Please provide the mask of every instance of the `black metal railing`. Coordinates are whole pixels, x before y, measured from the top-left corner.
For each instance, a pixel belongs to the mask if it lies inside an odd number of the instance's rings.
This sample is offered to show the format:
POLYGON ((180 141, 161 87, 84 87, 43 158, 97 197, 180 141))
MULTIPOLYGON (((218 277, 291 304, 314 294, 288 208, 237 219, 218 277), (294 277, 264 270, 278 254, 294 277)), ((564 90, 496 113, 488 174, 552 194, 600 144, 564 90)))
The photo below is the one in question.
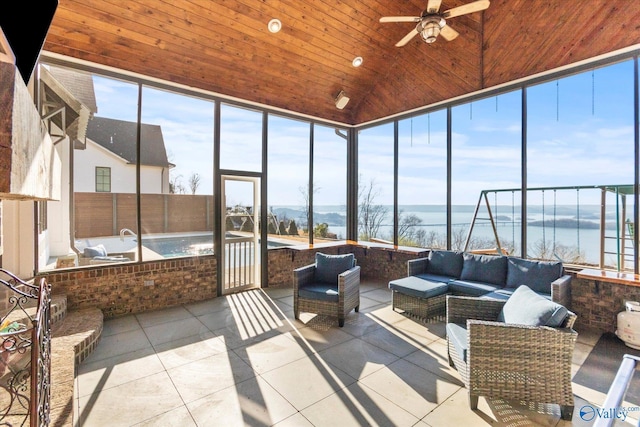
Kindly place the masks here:
POLYGON ((23 426, 45 426, 49 425, 50 401, 51 334, 50 303, 50 287, 43 278, 38 285, 27 283, 6 270, 0 268, 0 353, 0 425, 23 426))

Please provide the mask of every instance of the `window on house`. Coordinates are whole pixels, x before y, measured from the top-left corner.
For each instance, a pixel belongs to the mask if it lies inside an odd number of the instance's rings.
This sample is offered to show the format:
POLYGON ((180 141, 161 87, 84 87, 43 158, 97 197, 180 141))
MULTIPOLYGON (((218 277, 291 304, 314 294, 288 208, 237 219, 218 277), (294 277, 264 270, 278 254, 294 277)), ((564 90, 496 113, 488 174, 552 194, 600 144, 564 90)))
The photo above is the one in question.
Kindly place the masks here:
POLYGON ((107 167, 96 167, 96 192, 111 192, 111 168, 107 167))

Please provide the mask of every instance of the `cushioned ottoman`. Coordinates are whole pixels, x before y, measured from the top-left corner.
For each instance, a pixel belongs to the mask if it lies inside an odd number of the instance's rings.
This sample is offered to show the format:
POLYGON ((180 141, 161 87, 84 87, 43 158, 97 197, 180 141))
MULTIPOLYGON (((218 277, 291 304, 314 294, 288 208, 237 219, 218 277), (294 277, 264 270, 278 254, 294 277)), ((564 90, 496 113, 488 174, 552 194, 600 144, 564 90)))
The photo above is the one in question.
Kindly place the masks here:
POLYGON ((389 287, 392 291, 392 308, 404 311, 405 313, 422 321, 443 321, 446 313, 446 295, 449 289, 447 284, 442 282, 428 280, 414 276, 410 276, 389 282, 389 287))

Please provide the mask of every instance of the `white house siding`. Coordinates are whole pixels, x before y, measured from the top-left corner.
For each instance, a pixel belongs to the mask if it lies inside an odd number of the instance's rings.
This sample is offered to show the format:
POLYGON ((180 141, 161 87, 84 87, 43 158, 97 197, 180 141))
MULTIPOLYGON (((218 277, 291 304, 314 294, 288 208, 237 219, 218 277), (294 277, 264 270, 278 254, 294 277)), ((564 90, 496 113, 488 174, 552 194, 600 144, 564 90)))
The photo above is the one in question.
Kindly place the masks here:
MULTIPOLYGON (((136 193, 136 166, 125 162, 122 158, 89 140, 85 150, 74 150, 74 188, 76 192, 95 192, 95 167, 111 167, 111 193, 136 193)), ((168 169, 160 167, 142 165, 140 173, 141 179, 141 193, 156 194, 169 193, 169 184, 168 169)))

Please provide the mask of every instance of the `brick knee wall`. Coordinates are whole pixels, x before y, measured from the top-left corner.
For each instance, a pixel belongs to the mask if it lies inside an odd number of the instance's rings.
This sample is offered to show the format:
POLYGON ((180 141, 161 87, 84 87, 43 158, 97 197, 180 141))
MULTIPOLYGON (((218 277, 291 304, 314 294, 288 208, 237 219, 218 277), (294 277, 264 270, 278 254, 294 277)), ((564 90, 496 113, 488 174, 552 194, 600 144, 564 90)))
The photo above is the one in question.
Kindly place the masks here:
POLYGON ((428 251, 424 250, 409 251, 397 250, 392 248, 376 247, 366 247, 358 245, 345 244, 337 246, 305 249, 280 248, 268 250, 268 266, 269 274, 268 287, 281 287, 292 286, 292 270, 313 263, 315 259, 315 253, 320 252, 328 254, 336 254, 353 253, 361 270, 361 279, 387 282, 407 275, 407 260, 427 256, 428 251))
POLYGON ((625 301, 640 301, 640 287, 586 279, 574 277, 571 283, 571 309, 577 314, 576 329, 586 327, 606 332, 615 332, 618 313, 625 310, 625 301))
POLYGON ((138 263, 89 267, 58 272, 54 271, 40 274, 39 277, 45 277, 52 287, 52 294, 66 294, 69 310, 78 310, 84 308, 100 308, 106 317, 164 308, 211 298, 217 296, 217 270, 215 256, 202 256, 200 257, 162 260, 138 263), (144 284, 152 280, 154 285, 144 284))

